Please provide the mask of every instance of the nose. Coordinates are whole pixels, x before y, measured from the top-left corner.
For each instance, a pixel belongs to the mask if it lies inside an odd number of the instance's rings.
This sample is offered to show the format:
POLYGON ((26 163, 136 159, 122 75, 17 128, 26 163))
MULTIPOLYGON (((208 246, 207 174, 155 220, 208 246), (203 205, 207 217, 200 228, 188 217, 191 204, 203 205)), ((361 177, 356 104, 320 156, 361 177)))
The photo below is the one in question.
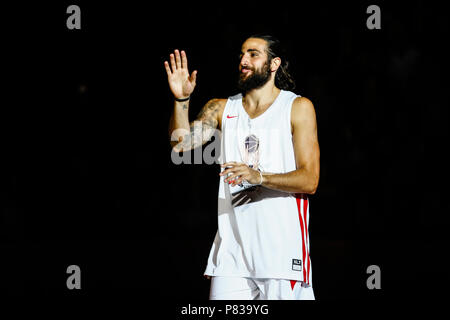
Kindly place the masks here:
POLYGON ((248 57, 245 55, 243 55, 240 61, 240 63, 241 67, 248 66, 248 57))

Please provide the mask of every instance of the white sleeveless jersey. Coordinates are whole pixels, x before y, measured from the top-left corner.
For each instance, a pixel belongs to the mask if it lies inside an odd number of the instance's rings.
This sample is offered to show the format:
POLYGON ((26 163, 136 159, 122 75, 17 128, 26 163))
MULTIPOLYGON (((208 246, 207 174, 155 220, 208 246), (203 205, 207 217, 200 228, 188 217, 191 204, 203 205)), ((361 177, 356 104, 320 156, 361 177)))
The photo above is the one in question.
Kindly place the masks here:
MULTIPOLYGON (((311 284, 312 275, 309 253, 309 238, 308 234, 309 218, 309 202, 306 194, 296 194, 272 190, 261 186, 254 186, 245 189, 239 187, 231 188, 229 184, 224 182, 225 176, 220 176, 218 203, 218 230, 209 255, 205 275, 216 276, 229 276, 259 278, 286 279, 302 281, 307 285, 311 284)), ((242 94, 229 97, 225 106, 222 119, 221 152, 220 158, 221 163, 233 161, 242 162, 263 172, 278 173, 285 173, 296 170, 296 165, 290 123, 292 104, 297 95, 292 92, 281 90, 274 102, 264 113, 251 120, 242 105, 242 94)))

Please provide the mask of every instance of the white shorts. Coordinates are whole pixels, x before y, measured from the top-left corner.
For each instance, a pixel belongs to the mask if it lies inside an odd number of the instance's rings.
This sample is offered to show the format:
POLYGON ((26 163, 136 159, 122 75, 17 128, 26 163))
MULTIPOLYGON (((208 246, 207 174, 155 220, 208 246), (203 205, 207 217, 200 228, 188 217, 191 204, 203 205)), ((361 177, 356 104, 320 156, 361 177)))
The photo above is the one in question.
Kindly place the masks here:
POLYGON ((211 277, 210 300, 315 300, 312 286, 304 287, 300 281, 295 282, 290 280, 280 279, 259 279, 251 278, 229 277, 221 277, 216 276, 211 277))

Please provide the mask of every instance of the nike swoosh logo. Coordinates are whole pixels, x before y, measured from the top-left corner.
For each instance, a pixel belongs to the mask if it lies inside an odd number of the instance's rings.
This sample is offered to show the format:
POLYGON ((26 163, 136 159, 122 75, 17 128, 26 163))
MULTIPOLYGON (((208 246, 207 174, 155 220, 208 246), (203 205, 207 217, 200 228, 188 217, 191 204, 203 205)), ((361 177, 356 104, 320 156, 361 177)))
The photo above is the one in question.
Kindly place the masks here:
POLYGON ((227 115, 228 120, 229 119, 234 118, 239 116, 233 116, 227 115))

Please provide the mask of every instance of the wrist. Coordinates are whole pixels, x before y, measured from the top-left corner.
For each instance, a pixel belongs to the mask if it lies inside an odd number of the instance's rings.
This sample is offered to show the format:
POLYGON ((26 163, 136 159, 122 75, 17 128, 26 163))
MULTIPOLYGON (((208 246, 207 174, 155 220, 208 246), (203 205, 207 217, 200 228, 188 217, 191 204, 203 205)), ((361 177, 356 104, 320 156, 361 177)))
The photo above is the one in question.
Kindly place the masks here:
POLYGON ((182 97, 180 98, 174 97, 174 100, 178 102, 184 102, 190 100, 190 96, 186 96, 188 97, 182 97))
POLYGON ((264 182, 264 177, 262 171, 261 172, 258 168, 259 177, 259 181, 258 185, 262 185, 264 182))

